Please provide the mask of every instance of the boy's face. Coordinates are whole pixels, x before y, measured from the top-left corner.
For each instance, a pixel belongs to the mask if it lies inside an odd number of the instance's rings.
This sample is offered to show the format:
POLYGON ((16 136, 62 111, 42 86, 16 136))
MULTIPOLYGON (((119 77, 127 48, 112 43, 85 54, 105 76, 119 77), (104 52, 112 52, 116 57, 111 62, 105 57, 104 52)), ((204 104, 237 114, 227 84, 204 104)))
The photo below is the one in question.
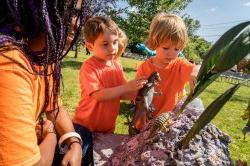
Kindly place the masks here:
POLYGON ((176 44, 175 44, 170 40, 166 40, 166 41, 162 43, 157 47, 156 48, 156 55, 157 59, 161 60, 161 62, 166 63, 168 63, 173 60, 177 57, 181 50, 181 45, 180 43, 176 44))
POLYGON ((110 31, 110 30, 107 29, 103 32, 105 33, 100 34, 94 42, 95 43, 87 43, 87 45, 86 45, 89 50, 93 52, 93 56, 97 57, 99 59, 104 61, 108 61, 114 59, 118 51, 118 43, 119 45, 118 38, 118 34, 115 34, 110 31))

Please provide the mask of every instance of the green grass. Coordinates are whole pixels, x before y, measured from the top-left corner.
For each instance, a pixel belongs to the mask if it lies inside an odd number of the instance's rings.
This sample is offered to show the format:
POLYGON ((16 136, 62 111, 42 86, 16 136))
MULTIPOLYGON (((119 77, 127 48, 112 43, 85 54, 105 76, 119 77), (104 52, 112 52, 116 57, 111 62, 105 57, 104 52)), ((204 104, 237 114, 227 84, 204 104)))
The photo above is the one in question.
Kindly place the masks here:
MULTIPOLYGON (((242 86, 234 95, 231 99, 215 117, 212 122, 219 128, 230 136, 232 141, 230 145, 230 152, 233 159, 239 159, 244 160, 250 163, 250 134, 244 141, 243 136, 241 131, 246 123, 246 121, 241 120, 240 115, 242 115, 247 106, 248 102, 250 99, 250 87, 242 86)), ((85 53, 80 52, 77 59, 73 58, 74 52, 70 52, 68 57, 64 59, 63 67, 62 72, 63 70, 64 84, 63 97, 62 97, 64 105, 68 110, 71 116, 74 114, 74 110, 78 103, 80 98, 79 81, 79 70, 82 63, 88 57, 83 54, 85 53)), ((215 82, 209 86, 200 96, 203 101, 205 107, 232 85, 227 83, 221 82, 215 82)), ((121 60, 127 79, 133 79, 135 75, 135 70, 137 65, 138 65, 142 62, 140 61, 126 58, 122 58, 121 60)), ((127 134, 127 126, 123 125, 126 121, 125 114, 128 104, 122 101, 120 114, 117 120, 115 133, 127 134)))
MULTIPOLYGON (((245 86, 241 86, 239 90, 233 96, 230 101, 228 101, 222 109, 216 116, 213 120, 212 122, 219 128, 223 131, 230 135, 232 141, 230 144, 230 152, 234 160, 235 159, 239 159, 248 161, 249 164, 250 162, 250 136, 247 137, 245 141, 243 138, 243 135, 241 131, 244 126, 245 126, 246 122, 241 119, 240 115, 242 115, 247 107, 248 102, 250 99, 249 92, 250 94, 250 88, 245 86)), ((210 103, 227 89, 232 86, 231 84, 220 82, 215 82, 209 86, 201 96, 200 96, 203 101, 204 105, 206 106, 210 103)))

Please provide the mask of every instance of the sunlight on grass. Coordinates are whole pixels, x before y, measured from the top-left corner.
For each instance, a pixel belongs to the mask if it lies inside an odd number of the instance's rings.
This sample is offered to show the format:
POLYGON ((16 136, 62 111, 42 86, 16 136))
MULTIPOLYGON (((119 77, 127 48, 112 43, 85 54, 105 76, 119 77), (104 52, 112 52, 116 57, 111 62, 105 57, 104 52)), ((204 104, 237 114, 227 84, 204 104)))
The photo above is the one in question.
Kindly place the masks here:
MULTIPOLYGON (((243 86, 240 87, 240 88, 231 99, 228 103, 225 104, 225 105, 215 118, 214 118, 212 122, 219 128, 230 136, 232 141, 230 144, 230 152, 232 156, 232 158, 236 160, 237 159, 245 160, 249 162, 250 162, 250 137, 247 137, 245 141, 243 138, 242 129, 245 126, 246 122, 241 119, 240 115, 242 115, 244 111, 247 107, 248 101, 250 100, 250 96, 249 95, 250 91, 249 87, 243 86)), ((207 90, 203 93, 200 96, 206 106, 213 101, 215 97, 221 94, 227 89, 232 86, 231 84, 220 82, 214 82, 213 84, 209 86, 207 90)))

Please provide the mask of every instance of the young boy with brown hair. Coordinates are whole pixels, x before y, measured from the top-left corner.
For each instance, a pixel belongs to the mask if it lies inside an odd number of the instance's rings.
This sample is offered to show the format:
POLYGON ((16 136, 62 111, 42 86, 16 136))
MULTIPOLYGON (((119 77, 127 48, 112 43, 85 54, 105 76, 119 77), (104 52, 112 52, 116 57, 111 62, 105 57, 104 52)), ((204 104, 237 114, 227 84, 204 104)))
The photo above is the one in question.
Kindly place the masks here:
POLYGON ((127 82, 124 75, 122 67, 118 60, 116 58, 118 53, 120 32, 119 28, 114 21, 106 17, 97 16, 89 19, 86 23, 84 29, 84 35, 86 43, 86 47, 92 52, 92 56, 84 62, 80 70, 80 77, 81 99, 76 109, 73 121, 82 127, 86 128, 92 132, 113 132, 115 128, 115 122, 119 112, 121 99, 130 99, 136 91, 143 87, 147 80, 140 78, 127 82))
POLYGON ((109 18, 100 16, 89 18, 84 27, 85 46, 93 53, 82 65, 80 71, 80 80, 81 98, 75 111, 75 115, 73 119, 75 129, 81 136, 84 139, 83 144, 83 150, 86 155, 86 161, 89 163, 93 163, 93 149, 92 132, 101 132, 105 133, 114 131, 116 119, 119 113, 121 99, 131 99, 138 89, 142 88, 146 81, 140 78, 127 82, 124 75, 123 70, 118 57, 121 55, 125 48, 127 43, 127 39, 125 33, 122 34, 121 31, 114 21, 109 18))
POLYGON ((118 52, 120 30, 114 21, 106 17, 97 16, 89 19, 86 23, 84 29, 84 35, 86 43, 86 47, 94 54, 84 62, 80 70, 80 77, 81 99, 76 110, 74 118, 74 122, 87 128, 91 131, 100 132, 113 132, 115 128, 115 122, 119 112, 121 99, 130 99, 130 93, 134 93, 144 85, 146 81, 142 79, 136 79, 129 82, 126 81, 121 64, 116 59, 118 52))

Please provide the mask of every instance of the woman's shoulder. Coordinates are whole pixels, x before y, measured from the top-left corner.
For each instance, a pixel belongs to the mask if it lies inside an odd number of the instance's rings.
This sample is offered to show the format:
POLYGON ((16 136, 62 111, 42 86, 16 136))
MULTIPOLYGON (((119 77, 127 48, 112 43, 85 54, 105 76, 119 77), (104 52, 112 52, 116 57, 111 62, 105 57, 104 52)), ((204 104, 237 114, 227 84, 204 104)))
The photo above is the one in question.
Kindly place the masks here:
POLYGON ((29 61, 23 52, 19 48, 15 46, 10 46, 12 47, 4 48, 5 49, 1 48, 0 51, 0 66, 6 68, 13 68, 13 66, 17 66, 16 65, 28 68, 32 67, 31 66, 29 61))

